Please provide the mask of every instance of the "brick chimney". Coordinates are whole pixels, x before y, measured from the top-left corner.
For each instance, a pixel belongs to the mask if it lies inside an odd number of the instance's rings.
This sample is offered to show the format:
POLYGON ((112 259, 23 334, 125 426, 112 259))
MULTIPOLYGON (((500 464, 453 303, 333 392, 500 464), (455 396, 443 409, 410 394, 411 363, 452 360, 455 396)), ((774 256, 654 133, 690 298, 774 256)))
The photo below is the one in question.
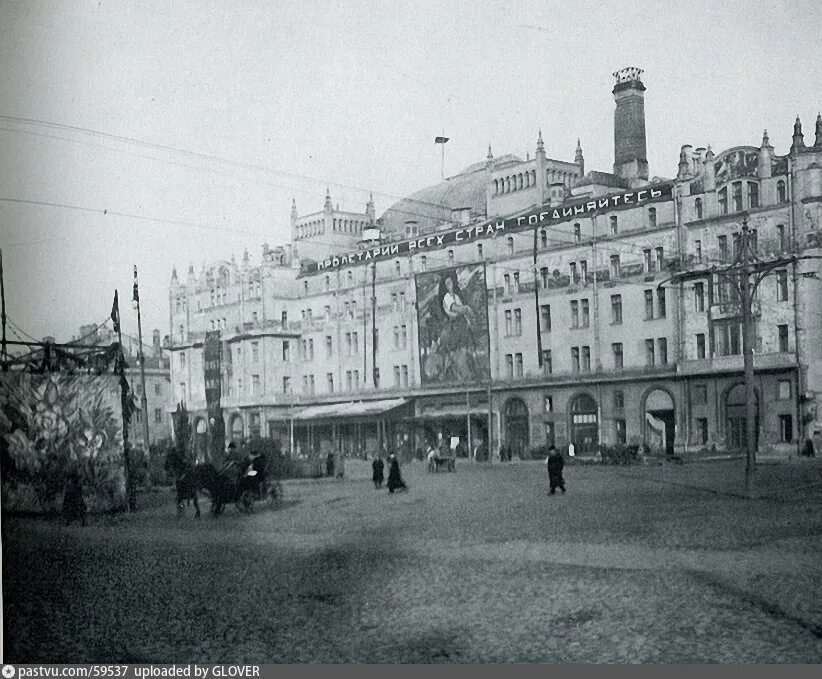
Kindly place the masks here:
POLYGON ((613 90, 616 106, 614 117, 614 174, 628 180, 647 180, 649 176, 647 156, 644 107, 644 95, 645 87, 640 78, 643 72, 640 68, 630 67, 615 72, 616 83, 613 90))

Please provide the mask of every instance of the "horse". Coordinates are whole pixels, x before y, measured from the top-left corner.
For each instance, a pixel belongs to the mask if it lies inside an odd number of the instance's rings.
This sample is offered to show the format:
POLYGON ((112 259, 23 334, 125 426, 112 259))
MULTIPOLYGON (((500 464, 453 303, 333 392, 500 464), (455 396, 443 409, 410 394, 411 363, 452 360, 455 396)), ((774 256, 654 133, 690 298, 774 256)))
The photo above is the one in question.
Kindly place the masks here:
POLYGON ((186 469, 177 475, 175 480, 176 494, 177 513, 180 514, 184 511, 184 502, 192 500, 195 508, 195 518, 199 518, 201 514, 198 501, 198 491, 203 488, 202 479, 202 473, 200 469, 203 465, 198 465, 186 469))

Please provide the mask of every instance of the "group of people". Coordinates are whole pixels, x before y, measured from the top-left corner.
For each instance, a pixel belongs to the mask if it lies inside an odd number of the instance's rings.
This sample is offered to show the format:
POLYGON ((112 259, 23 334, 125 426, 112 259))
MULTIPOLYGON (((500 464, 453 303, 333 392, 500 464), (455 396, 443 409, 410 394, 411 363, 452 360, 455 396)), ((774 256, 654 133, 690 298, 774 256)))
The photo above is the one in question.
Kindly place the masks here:
MULTIPOLYGON (((400 490, 407 490, 407 486, 402 478, 398 460, 393 453, 388 456, 389 470, 386 486, 390 493, 400 490)), ((381 456, 377 455, 372 462, 372 478, 375 489, 381 489, 385 479, 384 472, 385 464, 381 456)))

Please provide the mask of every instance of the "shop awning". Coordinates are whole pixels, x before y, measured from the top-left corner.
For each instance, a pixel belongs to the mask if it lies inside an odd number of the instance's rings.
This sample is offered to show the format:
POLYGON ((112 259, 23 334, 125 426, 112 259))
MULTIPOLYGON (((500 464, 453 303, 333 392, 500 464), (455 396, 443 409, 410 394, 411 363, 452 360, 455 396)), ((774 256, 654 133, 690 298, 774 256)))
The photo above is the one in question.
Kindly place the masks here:
POLYGON ((336 418, 360 418, 380 415, 406 404, 407 399, 398 398, 369 401, 362 401, 312 406, 303 409, 291 415, 294 421, 321 420, 336 418))
MULTIPOLYGON (((467 414, 465 407, 453 406, 446 406, 435 409, 423 409, 419 414, 419 419, 423 420, 428 419, 465 418, 467 414)), ((471 416, 487 417, 488 413, 488 407, 487 406, 472 406, 470 410, 471 416)))

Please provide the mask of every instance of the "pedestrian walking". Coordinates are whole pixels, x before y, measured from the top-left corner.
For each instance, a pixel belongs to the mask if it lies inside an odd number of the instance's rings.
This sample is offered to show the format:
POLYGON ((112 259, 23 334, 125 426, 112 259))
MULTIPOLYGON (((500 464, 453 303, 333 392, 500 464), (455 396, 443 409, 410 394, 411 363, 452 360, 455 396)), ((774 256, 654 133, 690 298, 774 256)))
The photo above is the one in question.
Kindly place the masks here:
POLYGON ((393 493, 396 490, 407 490, 407 487, 401 476, 399 465, 398 461, 393 453, 389 457, 389 472, 387 482, 387 486, 389 493, 393 493))
POLYGON ((564 459, 555 446, 551 445, 549 448, 549 453, 546 459, 546 464, 549 476, 550 494, 554 494, 557 487, 561 489, 564 495, 566 488, 562 473, 564 465, 564 459))
POLYGON ((73 471, 68 477, 63 500, 63 516, 67 526, 74 520, 79 520, 82 526, 86 526, 86 520, 87 508, 83 496, 82 486, 79 474, 73 471))
POLYGON ((375 489, 381 489, 384 479, 384 463, 380 455, 376 454, 372 463, 372 478, 375 489))

